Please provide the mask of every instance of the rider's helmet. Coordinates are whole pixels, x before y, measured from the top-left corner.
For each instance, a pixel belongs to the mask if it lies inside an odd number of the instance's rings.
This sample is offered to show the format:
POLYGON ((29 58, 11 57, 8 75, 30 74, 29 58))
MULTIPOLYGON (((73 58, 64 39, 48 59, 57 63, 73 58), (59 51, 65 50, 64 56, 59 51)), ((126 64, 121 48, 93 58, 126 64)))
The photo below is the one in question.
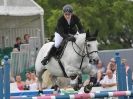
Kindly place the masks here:
POLYGON ((71 13, 73 12, 73 8, 70 4, 66 4, 63 8, 63 12, 66 13, 66 12, 71 13))

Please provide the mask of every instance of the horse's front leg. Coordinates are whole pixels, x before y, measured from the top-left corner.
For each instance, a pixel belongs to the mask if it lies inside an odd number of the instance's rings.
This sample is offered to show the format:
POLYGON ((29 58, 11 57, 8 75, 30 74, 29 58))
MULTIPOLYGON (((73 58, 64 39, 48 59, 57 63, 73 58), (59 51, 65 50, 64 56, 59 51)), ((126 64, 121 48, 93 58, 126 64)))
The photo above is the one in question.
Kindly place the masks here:
POLYGON ((72 65, 65 65, 65 71, 68 77, 69 77, 82 74, 80 69, 75 67, 72 65))
POLYGON ((95 66, 91 64, 90 64, 83 66, 82 70, 83 74, 88 74, 90 76, 96 76, 97 70, 95 66))
POLYGON ((97 72, 97 70, 95 66, 90 64, 89 64, 82 69, 84 74, 88 74, 89 76, 88 80, 89 78, 89 80, 84 81, 86 82, 87 81, 86 85, 84 82, 84 92, 88 93, 89 92, 90 92, 92 88, 97 82, 96 76, 97 72))
POLYGON ((72 66, 67 66, 66 70, 67 76, 71 78, 70 83, 70 84, 74 89, 75 90, 79 90, 81 88, 82 84, 82 75, 80 74, 82 74, 80 69, 76 68, 72 66))

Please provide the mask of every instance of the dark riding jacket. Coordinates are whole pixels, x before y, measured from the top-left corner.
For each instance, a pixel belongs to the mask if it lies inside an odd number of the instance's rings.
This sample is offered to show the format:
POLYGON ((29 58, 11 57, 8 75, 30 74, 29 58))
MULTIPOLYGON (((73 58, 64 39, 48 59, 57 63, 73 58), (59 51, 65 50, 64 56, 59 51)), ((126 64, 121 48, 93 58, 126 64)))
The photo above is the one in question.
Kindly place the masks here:
POLYGON ((79 33, 83 33, 84 31, 81 23, 79 19, 76 15, 72 15, 71 17, 70 24, 70 26, 64 16, 61 16, 58 20, 57 24, 56 29, 55 31, 60 34, 63 38, 63 39, 68 37, 68 33, 69 34, 75 35, 77 32, 78 30, 79 33))

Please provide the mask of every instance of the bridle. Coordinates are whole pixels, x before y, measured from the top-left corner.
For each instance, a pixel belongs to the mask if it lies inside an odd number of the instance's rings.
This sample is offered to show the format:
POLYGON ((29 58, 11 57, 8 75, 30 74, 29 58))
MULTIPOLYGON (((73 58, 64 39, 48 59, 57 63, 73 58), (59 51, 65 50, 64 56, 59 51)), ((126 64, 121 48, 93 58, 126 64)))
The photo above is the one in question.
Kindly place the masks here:
POLYGON ((98 51, 94 51, 88 52, 88 50, 87 39, 84 44, 84 46, 83 51, 76 42, 72 42, 72 46, 75 52, 76 53, 80 56, 83 57, 88 56, 88 58, 90 58, 90 54, 94 53, 98 53, 98 51), (74 43, 77 47, 77 49, 78 47, 80 51, 83 52, 82 54, 78 53, 75 48, 74 45, 74 43))
POLYGON ((88 48, 87 41, 86 39, 84 45, 83 50, 80 48, 78 44, 75 43, 77 42, 72 42, 72 46, 75 52, 76 54, 77 52, 77 56, 78 55, 82 58, 80 66, 80 70, 81 69, 83 61, 86 56, 90 59, 90 55, 93 53, 98 53, 98 51, 96 51, 88 52, 88 48), (80 51, 81 53, 82 51, 82 54, 78 52, 77 51, 74 46, 74 43, 80 51))

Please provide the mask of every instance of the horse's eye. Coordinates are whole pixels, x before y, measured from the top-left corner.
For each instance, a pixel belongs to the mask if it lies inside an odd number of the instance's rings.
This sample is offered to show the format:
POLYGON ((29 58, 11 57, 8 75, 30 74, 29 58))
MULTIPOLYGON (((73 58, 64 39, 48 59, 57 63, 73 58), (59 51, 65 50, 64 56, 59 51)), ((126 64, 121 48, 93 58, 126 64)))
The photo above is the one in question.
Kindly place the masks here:
POLYGON ((92 45, 89 44, 86 46, 90 47, 92 45))

